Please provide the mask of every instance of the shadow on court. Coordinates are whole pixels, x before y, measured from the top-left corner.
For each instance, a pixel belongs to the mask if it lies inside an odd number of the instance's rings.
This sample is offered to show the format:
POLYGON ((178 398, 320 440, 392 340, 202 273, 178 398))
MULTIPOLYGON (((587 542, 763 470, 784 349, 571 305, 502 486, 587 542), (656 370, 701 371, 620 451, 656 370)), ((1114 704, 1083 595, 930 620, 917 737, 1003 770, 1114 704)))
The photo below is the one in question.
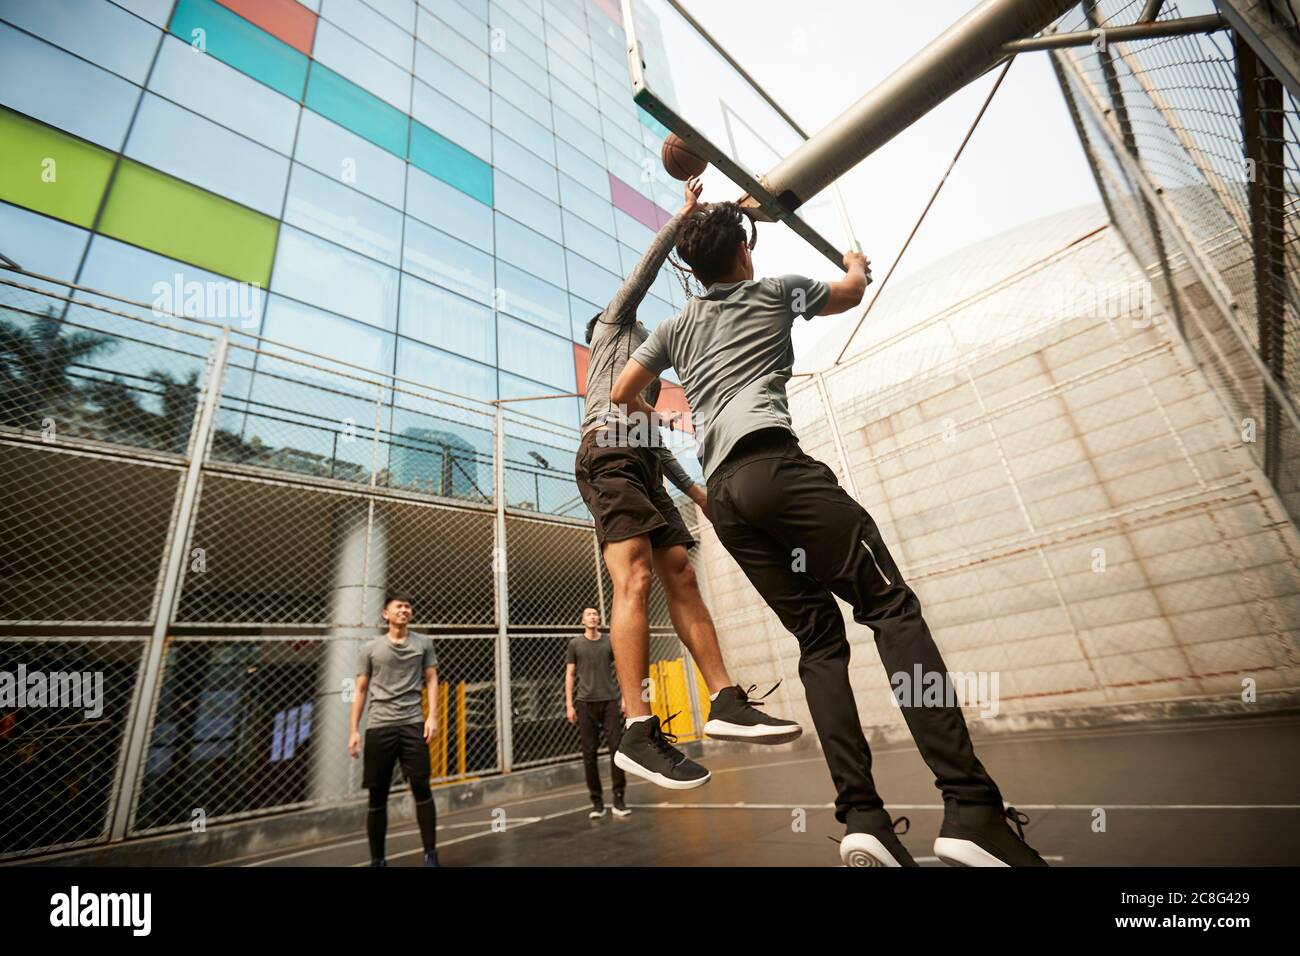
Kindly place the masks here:
MULTIPOLYGON (((1220 719, 976 739, 978 752, 1010 802, 1031 817, 1025 837, 1054 865, 1089 866, 1300 865, 1300 714, 1243 719, 1220 719)), ((819 750, 740 751, 714 743, 701 760, 714 774, 707 786, 675 793, 639 781, 628 786, 629 817, 589 820, 586 788, 573 788, 439 817, 439 854, 444 866, 840 866, 835 839, 843 835, 831 812, 832 785, 819 750)), ((942 816, 941 800, 928 771, 909 742, 875 750, 875 776, 892 813, 911 820, 903 842, 921 864, 939 866, 931 850, 942 816)), ((290 866, 360 866, 368 860, 363 832, 351 837, 285 847, 217 865, 290 866)), ((419 865, 418 833, 413 824, 390 830, 389 865, 419 865)))

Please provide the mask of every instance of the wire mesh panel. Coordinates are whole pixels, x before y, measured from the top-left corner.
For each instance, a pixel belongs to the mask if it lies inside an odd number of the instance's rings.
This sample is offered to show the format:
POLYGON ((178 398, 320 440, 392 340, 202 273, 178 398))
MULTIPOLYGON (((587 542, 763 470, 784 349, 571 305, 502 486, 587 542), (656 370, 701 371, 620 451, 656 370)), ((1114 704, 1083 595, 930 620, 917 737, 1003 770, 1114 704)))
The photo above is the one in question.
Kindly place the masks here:
MULTIPOLYGON (((506 508, 586 521, 589 515, 576 485, 575 464, 580 435, 575 430, 546 422, 513 409, 505 418, 504 465, 506 508)), ((535 406, 543 403, 529 402, 530 409, 537 412, 535 406)), ((551 400, 569 402, 571 399, 551 400)))
POLYGON ((514 766, 518 768, 577 756, 580 752, 578 729, 566 719, 565 691, 566 649, 569 642, 580 631, 576 628, 569 633, 553 635, 511 635, 509 639, 511 678, 511 698, 514 766))
POLYGON ((272 481, 208 474, 203 478, 197 515, 186 558, 186 568, 176 616, 177 622, 262 626, 273 625, 358 626, 378 624, 380 610, 372 594, 366 604, 361 597, 375 525, 368 498, 272 481))
POLYGON ((163 553, 167 541, 180 480, 179 467, 149 462, 133 462, 45 445, 16 444, 0 441, 0 523, 4 530, 0 548, 0 621, 8 623, 142 624, 152 622, 163 553))
POLYGON ((493 553, 493 515, 418 503, 383 499, 375 503, 374 528, 382 529, 383 552, 377 552, 373 543, 369 574, 373 587, 411 595, 415 627, 465 627, 494 624, 493 553))
POLYGON ((0 814, 0 858, 106 840, 120 764, 123 737, 137 681, 143 644, 136 638, 0 638, 0 814))
MULTIPOLYGON (((432 775, 435 780, 450 781, 498 771, 497 680, 495 658, 496 637, 492 636, 438 636, 433 639, 438 662, 439 690, 437 732, 430 744, 432 775)), ((428 714, 427 694, 424 705, 428 714)))
POLYGON ((512 627, 580 627, 582 608, 598 604, 593 531, 588 527, 563 525, 508 516, 506 524, 509 618, 512 627))
MULTIPOLYGON (((1248 44, 1227 30, 1211 34, 1117 44, 1057 53, 1062 84, 1114 222, 1171 309, 1179 331, 1232 415, 1255 434, 1249 448, 1293 517, 1300 515, 1300 436, 1296 429, 1300 364, 1300 174, 1300 115, 1294 98, 1248 44)), ((1089 17, 1086 6, 1076 17, 1077 25, 1122 23, 1135 5, 1104 3, 1089 17)), ((1167 3, 1163 17, 1177 16, 1177 9, 1167 3)))
POLYGON ((347 754, 348 718, 360 638, 229 639, 186 637, 171 640, 166 647, 161 686, 152 719, 132 827, 137 832, 192 825, 197 820, 208 822, 340 800, 360 790, 360 765, 347 754))

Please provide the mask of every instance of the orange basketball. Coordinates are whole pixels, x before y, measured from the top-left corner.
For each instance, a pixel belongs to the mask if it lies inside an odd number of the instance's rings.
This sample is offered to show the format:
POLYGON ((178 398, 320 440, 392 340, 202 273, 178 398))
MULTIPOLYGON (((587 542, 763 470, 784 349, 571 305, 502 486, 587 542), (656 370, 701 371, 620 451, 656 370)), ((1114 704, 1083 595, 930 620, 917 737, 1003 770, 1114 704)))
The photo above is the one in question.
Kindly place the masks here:
POLYGON ((689 150, 681 139, 676 134, 671 133, 665 138, 661 151, 661 158, 664 168, 669 175, 678 180, 684 181, 692 177, 701 175, 708 166, 707 161, 689 150))

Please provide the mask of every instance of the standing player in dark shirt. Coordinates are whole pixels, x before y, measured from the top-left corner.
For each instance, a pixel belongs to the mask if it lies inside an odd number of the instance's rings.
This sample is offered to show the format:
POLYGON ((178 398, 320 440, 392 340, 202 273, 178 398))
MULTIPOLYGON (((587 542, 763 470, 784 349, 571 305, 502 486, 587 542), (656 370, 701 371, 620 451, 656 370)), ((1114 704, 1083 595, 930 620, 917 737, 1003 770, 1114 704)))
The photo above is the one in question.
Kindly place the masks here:
POLYGON ((614 660, 610 638, 599 630, 599 612, 593 605, 583 609, 582 622, 585 632, 570 641, 566 650, 565 684, 566 714, 568 721, 578 727, 585 773, 593 808, 588 815, 594 819, 604 817, 605 810, 597 760, 600 737, 602 732, 610 752, 614 815, 622 817, 631 814, 624 801, 626 782, 625 772, 612 761, 623 734, 623 707, 614 667, 614 660))

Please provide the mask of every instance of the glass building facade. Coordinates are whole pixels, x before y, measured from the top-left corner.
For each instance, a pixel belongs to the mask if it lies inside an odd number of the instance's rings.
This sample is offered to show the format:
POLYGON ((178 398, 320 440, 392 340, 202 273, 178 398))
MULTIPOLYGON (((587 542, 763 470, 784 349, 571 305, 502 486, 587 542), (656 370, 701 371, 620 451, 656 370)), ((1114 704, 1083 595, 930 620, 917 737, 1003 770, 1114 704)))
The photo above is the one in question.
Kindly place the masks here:
MULTIPOLYGON (((680 200, 679 185, 665 177, 657 157, 666 130, 631 101, 618 0, 0 0, 0 251, 25 269, 140 302, 156 302, 160 285, 242 283, 261 286, 254 314, 238 316, 238 327, 274 341, 480 400, 579 392, 585 379, 584 330, 680 200)), ((639 312, 650 329, 684 304, 683 290, 666 267, 639 312)), ((578 427, 580 398, 530 403, 529 412, 566 429, 578 427)), ((270 359, 263 355, 249 377, 250 396, 270 359)), ((458 438, 478 448, 483 434, 458 438)))

